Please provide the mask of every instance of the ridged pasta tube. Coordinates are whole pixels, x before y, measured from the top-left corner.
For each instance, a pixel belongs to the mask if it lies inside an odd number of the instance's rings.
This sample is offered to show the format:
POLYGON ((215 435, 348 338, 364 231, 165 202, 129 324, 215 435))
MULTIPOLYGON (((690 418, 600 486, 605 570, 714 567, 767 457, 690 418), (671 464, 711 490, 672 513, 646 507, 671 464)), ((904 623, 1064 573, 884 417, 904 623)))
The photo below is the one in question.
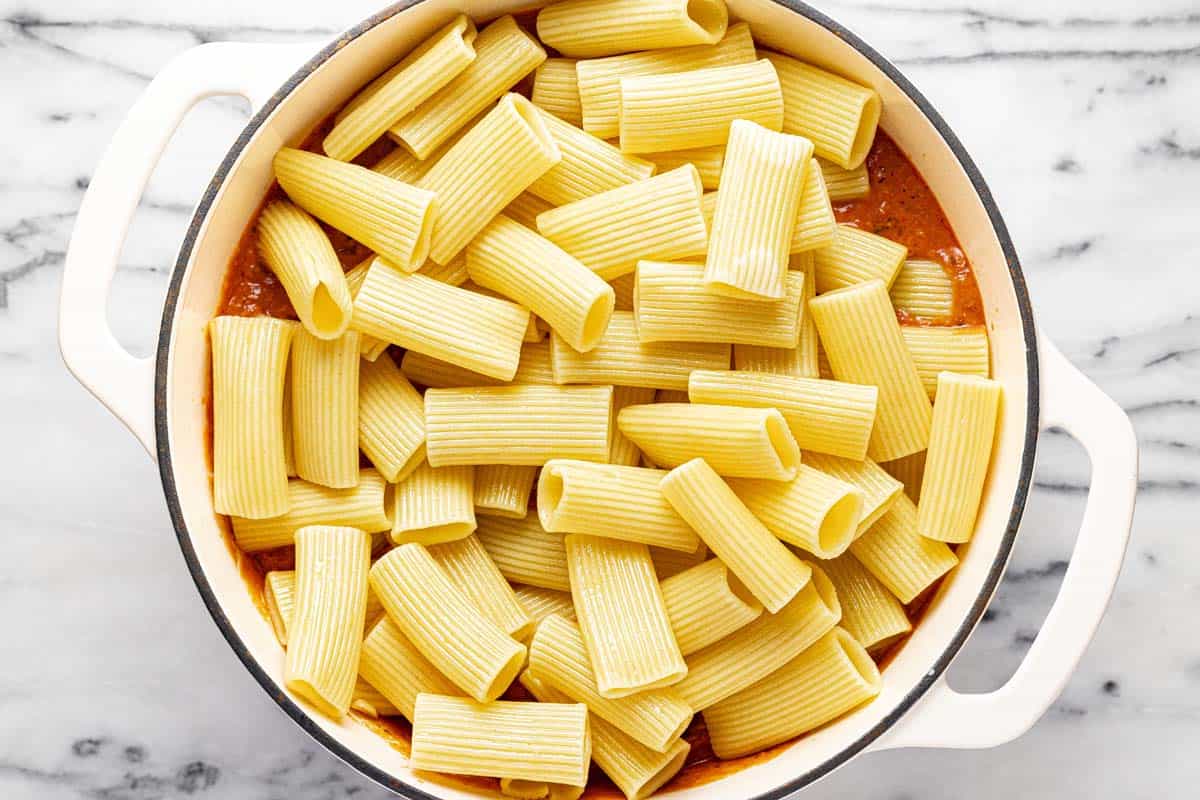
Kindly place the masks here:
POLYGON ((837 225, 836 233, 831 243, 814 251, 814 270, 817 293, 822 294, 877 279, 890 286, 895 280, 905 262, 908 250, 905 246, 870 232, 861 230, 849 224, 837 225))
POLYGON ((847 169, 820 157, 819 162, 831 201, 838 202, 865 197, 870 191, 871 187, 870 178, 865 164, 861 164, 853 169, 847 169))
POLYGON ((389 483, 396 483, 409 474, 423 461, 425 435, 423 398, 389 356, 375 361, 362 360, 360 364, 359 381, 358 446, 389 483))
POLYGON ((335 340, 321 340, 301 329, 293 342, 291 368, 294 450, 297 474, 303 479, 335 488, 352 488, 359 479, 359 387, 360 345, 358 332, 350 331, 335 340))
POLYGON ((479 517, 476 534, 503 575, 511 582, 569 593, 571 588, 566 563, 566 556, 562 535, 545 531, 535 515, 524 519, 496 517, 479 517))
POLYGON ((517 385, 533 384, 542 385, 554 385, 554 379, 551 363, 549 342, 523 343, 517 369, 511 381, 503 381, 412 350, 406 351, 401 362, 401 370, 415 383, 428 388, 453 388, 473 386, 500 386, 510 383, 517 385))
POLYGON ((871 459, 857 460, 810 452, 804 462, 809 466, 857 488, 863 500, 855 538, 862 535, 876 521, 888 511, 902 491, 902 485, 871 459))
POLYGON ((359 665, 359 674, 380 692, 406 719, 413 720, 416 696, 423 693, 450 695, 461 694, 460 690, 433 665, 391 619, 385 615, 374 626, 363 641, 359 665))
POLYGON ((433 467, 423 462, 395 487, 392 536, 394 544, 414 542, 431 545, 463 538, 470 535, 476 528, 473 498, 473 466, 433 467))
POLYGON ((583 118, 576 71, 576 59, 564 58, 548 58, 535 71, 531 96, 531 103, 576 127, 582 127, 583 118))
POLYGON ((519 585, 514 588, 514 595, 535 624, 551 614, 557 614, 565 619, 572 621, 576 620, 572 597, 569 592, 524 585, 519 585))
POLYGON ((791 269, 798 269, 798 262, 807 263, 808 269, 803 270, 805 277, 803 284, 797 342, 794 348, 785 349, 742 344, 733 345, 733 368, 739 371, 761 372, 805 378, 819 378, 818 353, 819 344, 816 328, 811 316, 806 310, 808 301, 815 297, 815 283, 812 276, 810 254, 794 254, 791 258, 791 269))
POLYGON ((643 158, 655 164, 660 172, 665 172, 690 163, 696 168, 701 179, 702 187, 707 191, 716 190, 719 186, 725 159, 726 145, 713 145, 705 147, 643 154, 643 158))
POLYGON ((528 514, 530 494, 537 479, 538 467, 531 465, 481 465, 475 467, 474 504, 477 515, 493 515, 517 518, 523 518, 528 514))
POLYGON ((792 231, 789 248, 791 254, 807 252, 832 245, 836 238, 838 226, 823 174, 816 159, 811 159, 805 173, 804 182, 798 207, 796 221, 792 231))
POLYGON ((887 512, 850 546, 850 552, 903 603, 908 604, 957 564, 959 559, 946 544, 920 535, 917 530, 918 511, 916 506, 905 494, 901 494, 887 512))
POLYGON ((931 400, 937 396, 938 374, 944 371, 988 379, 990 372, 989 345, 985 326, 930 327, 905 325, 900 328, 908 351, 911 355, 925 389, 931 400))
POLYGON ((621 410, 632 405, 655 403, 656 390, 651 388, 626 386, 614 386, 611 426, 612 437, 608 462, 615 465, 638 466, 641 462, 641 453, 637 446, 622 433, 617 425, 617 418, 621 410))
POLYGON ((543 110, 542 118, 550 135, 558 147, 563 158, 529 186, 528 191, 554 205, 561 205, 650 177, 655 171, 655 164, 650 161, 622 153, 618 148, 543 110))
POLYGON ((846 550, 856 536, 863 502, 861 493, 852 485, 802 463, 796 478, 789 482, 748 479, 733 479, 728 482, 742 502, 779 539, 824 559, 833 558, 846 550))
POLYGON ((913 629, 902 604, 850 553, 846 553, 821 565, 831 580, 842 603, 843 615, 840 623, 866 650, 882 650, 913 629))
POLYGON ((927 450, 909 456, 882 464, 881 467, 904 485, 904 492, 914 503, 918 501, 923 480, 927 450))
POLYGON ((729 574, 727 567, 718 559, 710 559, 662 581, 660 585, 668 616, 680 651, 686 656, 698 651, 722 639, 756 619, 762 614, 762 606, 735 577, 729 574))
POLYGON ((310 525, 328 525, 357 528, 372 533, 390 529, 392 523, 385 502, 386 481, 375 469, 365 469, 360 472, 356 485, 345 489, 335 489, 299 479, 288 481, 286 491, 289 510, 281 516, 259 519, 231 516, 234 538, 239 548, 245 552, 252 553, 292 544, 295 531, 310 525))
POLYGON ((723 0, 566 0, 541 9, 537 19, 537 31, 540 39, 564 55, 579 58, 601 57, 630 51, 715 43, 725 35, 728 22, 728 14, 723 0))
POLYGON ((940 263, 922 259, 909 259, 904 262, 888 292, 895 308, 912 316, 936 320, 949 318, 953 313, 954 293, 952 280, 940 263))
POLYGON ((430 555, 446 573, 450 580, 479 610, 482 614, 515 639, 523 640, 531 634, 536 624, 518 601, 511 586, 497 567, 476 535, 470 535, 461 539, 428 547, 430 555))

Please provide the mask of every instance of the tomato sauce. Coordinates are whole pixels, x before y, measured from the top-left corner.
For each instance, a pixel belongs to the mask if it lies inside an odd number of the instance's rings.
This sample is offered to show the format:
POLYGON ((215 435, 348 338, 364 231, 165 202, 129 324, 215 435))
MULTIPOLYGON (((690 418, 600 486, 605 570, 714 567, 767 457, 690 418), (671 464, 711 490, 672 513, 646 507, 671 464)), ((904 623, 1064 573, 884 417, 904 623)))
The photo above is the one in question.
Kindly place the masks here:
MULTIPOLYGON (((872 186, 866 197, 834 205, 838 222, 846 223, 902 243, 909 248, 909 256, 940 262, 954 282, 955 297, 954 318, 938 322, 897 314, 902 324, 983 324, 982 302, 970 266, 939 204, 926 183, 892 139, 880 130, 866 162, 872 186)), ((230 261, 218 313, 245 316, 263 315, 294 320, 297 316, 281 284, 261 260, 257 250, 256 215, 248 225, 230 261)), ((683 736, 692 744, 684 769, 667 785, 671 788, 693 787, 721 779, 747 767, 770 760, 791 745, 791 741, 749 756, 722 762, 714 756, 702 715, 698 714, 683 736)), ((263 590, 265 572, 294 568, 294 550, 290 546, 255 554, 241 553, 227 529, 227 541, 260 610, 267 616, 263 590)), ((352 711, 353 715, 404 754, 410 751, 411 725, 403 717, 374 719, 352 711)), ((354 267, 370 254, 367 249, 344 234, 322 223, 345 270, 354 267)), ((585 797, 618 800, 624 796, 599 769, 593 768, 585 797)), ((436 779, 458 787, 498 791, 498 781, 493 779, 430 775, 436 779)), ((335 121, 332 114, 300 144, 303 149, 321 152, 321 142, 335 121)), ((356 163, 370 165, 394 148, 385 137, 356 159, 356 163)), ((940 581, 909 606, 909 616, 916 625, 940 581)), ((905 644, 905 637, 877 658, 882 669, 905 644)), ((272 185, 262 205, 284 196, 278 185, 272 185)), ((521 686, 515 684, 504 697, 518 700, 525 696, 521 686)))

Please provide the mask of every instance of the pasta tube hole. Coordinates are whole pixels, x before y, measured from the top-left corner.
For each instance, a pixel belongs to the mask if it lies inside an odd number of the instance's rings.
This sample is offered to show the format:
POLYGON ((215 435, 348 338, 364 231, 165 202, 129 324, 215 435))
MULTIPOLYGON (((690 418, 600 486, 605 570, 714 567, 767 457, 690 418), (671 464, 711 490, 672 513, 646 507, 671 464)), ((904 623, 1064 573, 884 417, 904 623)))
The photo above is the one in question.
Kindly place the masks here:
POLYGON ((762 611, 762 604, 748 589, 738 578, 726 569, 724 572, 729 591, 748 608, 762 611))
POLYGON ((565 481, 557 466, 545 466, 539 477, 536 502, 540 521, 543 527, 548 531, 555 531, 555 522, 558 507, 562 500, 565 489, 565 481))
POLYGON ((811 577, 812 584, 817 593, 820 600, 836 620, 840 620, 842 615, 841 607, 834 584, 821 569, 813 566, 811 577))
POLYGON ((333 339, 345 332, 348 321, 348 314, 334 299, 326 283, 323 281, 317 284, 312 301, 312 321, 315 328, 314 334, 323 339, 333 339))
POLYGON ((527 650, 526 646, 521 646, 504 665, 502 669, 498 670, 492 681, 487 685, 485 693, 486 702, 490 702, 500 697, 513 682, 524 667, 527 657, 527 650))
POLYGON ((861 495, 848 493, 836 500, 830 507, 820 524, 818 532, 818 546, 822 552, 814 554, 822 558, 835 558, 846 550, 855 536, 862 506, 861 495))
POLYGON ((651 776, 642 786, 634 789, 632 796, 636 800, 642 800, 653 794, 680 771, 691 748, 683 747, 678 749, 671 759, 658 771, 651 776))
POLYGON ((715 42, 724 35, 728 24, 728 12, 723 0, 688 0, 686 11, 688 17, 697 25, 705 31, 711 41, 715 42))
POLYGON ((836 643, 842 656, 847 660, 864 687, 879 691, 882 681, 878 668, 867 652, 848 632, 841 628, 835 628, 836 643))
POLYGON ((781 414, 777 412, 766 417, 766 429, 770 443, 784 470, 789 474, 789 478, 794 477, 798 469, 801 459, 801 455, 797 444, 781 414))
POLYGON ((849 163, 844 166, 848 169, 855 169, 863 164, 873 143, 881 114, 882 106, 881 100, 877 94, 871 93, 866 100, 849 156, 849 163))
POLYGON ((594 299, 585 317, 579 343, 585 352, 595 347, 606 332, 615 307, 615 293, 610 289, 594 299))

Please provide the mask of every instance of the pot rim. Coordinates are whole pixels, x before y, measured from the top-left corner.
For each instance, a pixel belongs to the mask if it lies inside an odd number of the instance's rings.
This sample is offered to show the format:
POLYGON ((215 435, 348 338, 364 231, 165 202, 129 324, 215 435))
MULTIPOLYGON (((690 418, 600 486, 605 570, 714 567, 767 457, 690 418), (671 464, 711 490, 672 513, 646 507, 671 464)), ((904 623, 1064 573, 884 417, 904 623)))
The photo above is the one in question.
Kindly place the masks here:
MULTIPOLYGON (((197 206, 181 246, 166 295, 156 355, 154 404, 157 459, 166 502, 183 556, 204 603, 227 642, 251 675, 297 725, 329 752, 371 780, 409 800, 435 800, 439 799, 394 777, 362 757, 311 721, 306 711, 277 688, 251 652, 224 611, 198 559, 183 514, 175 481, 170 443, 166 397, 172 333, 183 280, 200 233, 220 191, 242 153, 273 112, 311 74, 353 40, 423 0, 399 0, 343 32, 307 61, 274 93, 245 126, 219 166, 197 206)), ((1019 311, 1026 354, 1027 389, 1026 420, 1020 470, 1010 516, 996 556, 972 607, 928 672, 879 723, 830 758, 772 790, 747 800, 782 800, 823 777, 858 755, 908 712, 943 674, 965 643, 988 606, 1007 565, 1030 490, 1039 425, 1039 367, 1036 329, 1027 287, 1016 251, 1000 212, 982 174, 942 116, 898 68, 850 30, 801 0, 769 0, 825 28, 870 61, 907 95, 938 132, 967 175, 984 208, 1006 260, 1019 311)))

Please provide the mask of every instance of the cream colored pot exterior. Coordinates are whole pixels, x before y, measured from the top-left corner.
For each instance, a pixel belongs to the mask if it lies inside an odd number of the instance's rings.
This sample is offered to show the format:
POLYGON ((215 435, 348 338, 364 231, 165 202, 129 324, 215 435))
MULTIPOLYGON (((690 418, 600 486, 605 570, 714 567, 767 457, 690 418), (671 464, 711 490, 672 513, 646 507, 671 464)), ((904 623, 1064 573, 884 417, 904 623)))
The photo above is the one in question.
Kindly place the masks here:
MULTIPOLYGON (((750 22, 758 38, 771 47, 821 64, 876 88, 885 101, 882 125, 912 159, 939 198, 975 270, 985 305, 992 345, 993 375, 1005 385, 1001 427, 976 535, 915 633, 885 672, 885 690, 875 702, 731 778, 670 794, 676 799, 782 797, 807 785, 863 750, 909 746, 984 747, 1008 741, 1028 729, 1054 700, 1081 656, 1105 608, 1124 555, 1136 487, 1136 444, 1124 413, 1036 334, 1015 253, 984 184, 944 123, 893 67, 847 32, 806 5, 768 0, 730 0, 730 13, 750 22), (940 677, 983 613, 1005 566, 1028 489, 1037 430, 1051 426, 1064 427, 1085 445, 1093 461, 1093 484, 1076 548, 1059 597, 1021 667, 1006 686, 988 695, 959 695, 940 677)), ((244 663, 293 718, 339 757, 403 795, 463 799, 480 795, 411 773, 403 756, 356 722, 332 723, 298 703, 282 687, 283 654, 268 623, 255 606, 228 550, 212 508, 205 436, 209 358, 205 327, 216 307, 228 259, 271 181, 271 159, 278 147, 295 142, 337 105, 463 6, 443 0, 428 0, 389 8, 326 46, 211 44, 184 53, 153 81, 114 138, 85 196, 65 264, 59 335, 65 360, 77 377, 134 432, 161 464, 164 489, 188 564, 216 621, 244 663), (136 359, 121 349, 106 325, 105 299, 126 230, 148 177, 178 122, 195 102, 214 93, 246 95, 258 112, 229 155, 197 211, 168 293, 158 359, 136 359)), ((465 11, 485 19, 523 5, 468 1, 465 11)))

